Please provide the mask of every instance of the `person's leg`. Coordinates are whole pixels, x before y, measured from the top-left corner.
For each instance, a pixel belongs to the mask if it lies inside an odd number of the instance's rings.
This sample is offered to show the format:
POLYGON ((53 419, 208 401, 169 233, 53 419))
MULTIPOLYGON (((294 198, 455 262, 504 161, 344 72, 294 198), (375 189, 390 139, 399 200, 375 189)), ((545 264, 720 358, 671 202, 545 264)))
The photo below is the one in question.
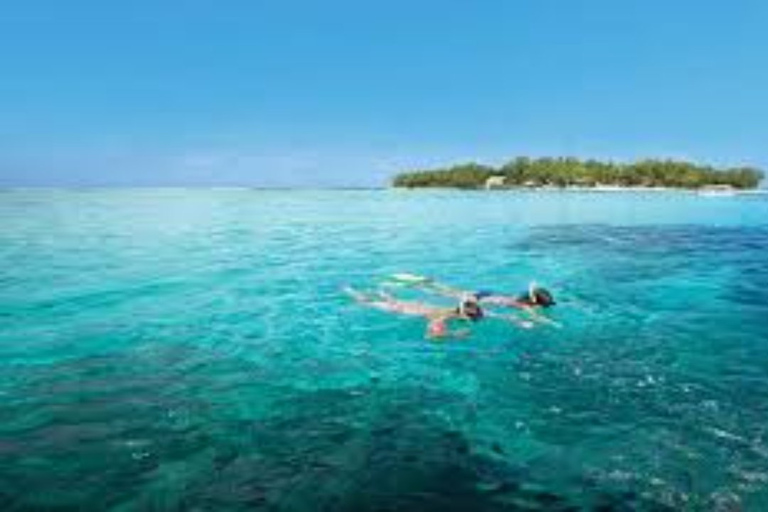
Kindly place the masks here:
POLYGON ((342 289, 353 298, 357 302, 366 306, 384 311, 400 313, 401 312, 401 308, 397 301, 388 299, 383 299, 373 295, 364 293, 347 286, 342 289))
POLYGON ((346 286, 342 289, 356 301, 362 303, 371 303, 375 301, 371 296, 357 290, 349 286, 346 286))
POLYGON ((394 296, 387 292, 383 290, 379 289, 378 291, 377 289, 377 295, 382 299, 387 302, 396 302, 397 300, 394 296))
POLYGON ((446 297, 455 298, 461 298, 466 292, 457 289, 436 281, 432 280, 424 284, 420 287, 425 291, 435 293, 446 297))

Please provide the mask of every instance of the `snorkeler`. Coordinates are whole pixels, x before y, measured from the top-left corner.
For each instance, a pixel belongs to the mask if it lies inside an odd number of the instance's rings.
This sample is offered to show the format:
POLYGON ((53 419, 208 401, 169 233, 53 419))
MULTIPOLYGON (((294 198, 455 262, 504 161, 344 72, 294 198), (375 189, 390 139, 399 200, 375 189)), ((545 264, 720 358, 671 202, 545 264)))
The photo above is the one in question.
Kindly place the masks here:
POLYGON ((516 296, 507 296, 486 290, 482 290, 472 293, 481 302, 496 305, 523 309, 528 308, 548 308, 556 305, 553 295, 547 289, 538 286, 533 281, 529 286, 527 291, 516 296))
MULTIPOLYGON (((533 321, 547 324, 561 328, 560 324, 542 314, 540 310, 555 306, 556 302, 551 292, 531 281, 527 290, 515 296, 502 294, 487 290, 480 290, 472 292, 457 289, 428 278, 423 278, 417 282, 413 282, 408 286, 454 298, 459 298, 469 296, 475 297, 478 303, 517 309, 523 312, 533 321)), ((493 316, 511 321, 524 328, 533 328, 533 323, 513 316, 487 314, 493 316)))
POLYGON ((556 302, 551 292, 531 281, 527 291, 516 296, 509 296, 495 293, 491 291, 481 290, 473 293, 479 302, 494 305, 518 309, 525 312, 532 320, 558 327, 562 326, 553 320, 542 314, 539 310, 549 308, 555 306, 556 302))
POLYGON ((440 307, 420 302, 400 300, 380 290, 375 294, 366 294, 345 286, 344 290, 359 303, 384 311, 406 315, 424 317, 428 322, 425 336, 429 338, 462 338, 469 335, 470 331, 466 329, 451 331, 448 326, 448 321, 456 319, 474 321, 478 321, 484 317, 483 311, 474 296, 463 297, 457 307, 453 308, 440 307))

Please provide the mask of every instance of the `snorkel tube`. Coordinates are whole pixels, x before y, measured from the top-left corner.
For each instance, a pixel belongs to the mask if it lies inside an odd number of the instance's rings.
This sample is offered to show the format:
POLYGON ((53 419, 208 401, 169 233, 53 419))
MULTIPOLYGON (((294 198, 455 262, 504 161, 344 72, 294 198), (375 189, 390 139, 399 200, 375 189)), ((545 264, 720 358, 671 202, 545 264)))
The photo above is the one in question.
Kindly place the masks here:
POLYGON ((536 293, 537 285, 535 281, 531 281, 529 284, 528 291, 528 299, 531 305, 532 304, 537 304, 537 300, 536 293))

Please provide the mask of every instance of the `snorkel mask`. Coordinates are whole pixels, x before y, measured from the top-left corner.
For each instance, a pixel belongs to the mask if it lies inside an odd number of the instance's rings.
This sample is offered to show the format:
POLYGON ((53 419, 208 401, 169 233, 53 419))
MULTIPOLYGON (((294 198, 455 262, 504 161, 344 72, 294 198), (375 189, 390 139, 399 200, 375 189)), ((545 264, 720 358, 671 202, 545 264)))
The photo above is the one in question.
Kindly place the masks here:
POLYGON ((556 305, 554 298, 550 292, 547 289, 537 286, 536 283, 531 283, 528 290, 529 299, 532 304, 546 308, 556 305))
POLYGON ((471 295, 467 295, 462 298, 456 312, 461 316, 469 319, 472 321, 477 321, 483 318, 483 312, 475 296, 471 295))

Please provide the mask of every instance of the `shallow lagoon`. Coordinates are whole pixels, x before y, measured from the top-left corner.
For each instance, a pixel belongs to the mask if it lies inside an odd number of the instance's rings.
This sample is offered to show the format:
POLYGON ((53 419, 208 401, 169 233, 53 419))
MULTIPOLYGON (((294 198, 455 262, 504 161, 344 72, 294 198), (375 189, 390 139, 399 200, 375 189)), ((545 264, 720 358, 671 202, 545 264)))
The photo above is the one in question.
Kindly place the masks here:
POLYGON ((637 193, 183 190, 6 191, 0 194, 0 497, 1 509, 248 510, 767 510, 768 504, 768 200, 765 196, 704 197, 683 193, 637 193), (433 275, 461 287, 518 291, 532 277, 547 285, 566 303, 553 314, 566 328, 523 331, 490 321, 477 326, 470 341, 436 344, 422 340, 423 323, 358 307, 338 292, 343 283, 370 288, 389 273, 406 271, 433 275))

